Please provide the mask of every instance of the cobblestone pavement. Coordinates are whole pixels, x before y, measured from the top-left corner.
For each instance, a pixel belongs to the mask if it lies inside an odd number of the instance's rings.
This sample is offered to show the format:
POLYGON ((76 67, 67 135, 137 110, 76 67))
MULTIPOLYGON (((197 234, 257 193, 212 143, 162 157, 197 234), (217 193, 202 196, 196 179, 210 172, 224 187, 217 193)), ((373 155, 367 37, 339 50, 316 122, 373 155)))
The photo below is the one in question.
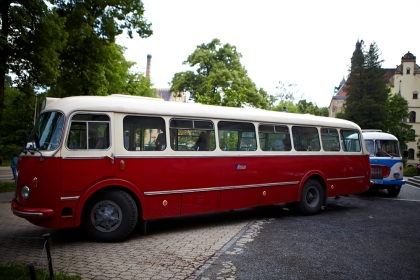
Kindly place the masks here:
POLYGON ((0 193, 0 264, 5 264, 9 262, 17 262, 23 264, 37 263, 42 267, 47 268, 46 253, 42 251, 45 241, 42 235, 50 232, 52 241, 51 250, 54 272, 62 271, 69 275, 78 275, 85 279, 185 279, 189 277, 194 280, 194 273, 222 248, 241 233, 246 226, 252 224, 255 218, 252 209, 195 216, 156 220, 148 222, 148 235, 142 236, 139 232, 135 232, 127 241, 119 243, 97 243, 87 241, 79 229, 45 229, 31 224, 25 220, 12 215, 10 208, 11 193, 0 193))

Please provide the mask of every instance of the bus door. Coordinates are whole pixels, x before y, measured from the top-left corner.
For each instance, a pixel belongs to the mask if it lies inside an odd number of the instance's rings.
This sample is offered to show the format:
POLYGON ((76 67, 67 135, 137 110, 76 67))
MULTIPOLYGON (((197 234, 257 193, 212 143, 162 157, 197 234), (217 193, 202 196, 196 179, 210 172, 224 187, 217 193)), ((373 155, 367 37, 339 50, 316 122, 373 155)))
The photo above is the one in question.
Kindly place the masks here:
POLYGON ((225 155, 220 165, 220 182, 225 189, 221 191, 219 210, 228 210, 241 208, 254 207, 259 205, 260 197, 260 188, 255 186, 259 184, 261 179, 260 174, 261 165, 258 157, 252 155, 255 152, 257 147, 256 136, 254 124, 250 123, 223 121, 218 122, 219 146, 225 155))
POLYGON ((217 211, 219 192, 217 189, 221 179, 213 174, 219 174, 219 159, 211 154, 216 149, 215 140, 215 133, 214 124, 211 120, 177 119, 173 118, 170 122, 170 144, 171 148, 177 156, 171 159, 172 183, 174 189, 182 189, 186 191, 182 195, 182 200, 181 215, 211 212, 217 211))
POLYGON ((61 176, 61 186, 62 192, 68 192, 83 191, 90 185, 95 182, 105 178, 114 176, 114 155, 112 147, 112 138, 111 123, 112 113, 100 114, 77 113, 71 117, 68 128, 68 132, 62 149, 61 176))

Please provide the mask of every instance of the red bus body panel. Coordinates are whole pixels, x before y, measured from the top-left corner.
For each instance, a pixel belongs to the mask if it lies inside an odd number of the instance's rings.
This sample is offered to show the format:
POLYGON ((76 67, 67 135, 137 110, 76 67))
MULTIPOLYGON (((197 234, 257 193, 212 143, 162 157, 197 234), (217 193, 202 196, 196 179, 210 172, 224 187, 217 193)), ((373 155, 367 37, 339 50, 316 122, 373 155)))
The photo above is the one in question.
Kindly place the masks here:
POLYGON ((114 163, 108 156, 101 159, 63 159, 59 157, 45 157, 42 162, 35 156, 21 156, 17 168, 25 171, 19 173, 18 186, 28 185, 31 190, 31 199, 25 200, 19 196, 13 200, 12 209, 15 215, 25 218, 36 225, 49 228, 58 228, 79 226, 84 205, 91 195, 101 189, 109 187, 119 187, 128 190, 139 203, 143 220, 166 217, 195 214, 298 201, 305 181, 312 176, 319 178, 324 185, 327 197, 363 192, 367 190, 370 176, 369 155, 307 155, 229 156, 227 151, 225 157, 186 156, 174 157, 116 157, 114 163), (26 214, 43 212, 42 216, 35 216, 26 214), (32 183, 35 176, 38 181, 36 188, 32 183), (125 168, 121 169, 120 161, 124 161, 125 168))

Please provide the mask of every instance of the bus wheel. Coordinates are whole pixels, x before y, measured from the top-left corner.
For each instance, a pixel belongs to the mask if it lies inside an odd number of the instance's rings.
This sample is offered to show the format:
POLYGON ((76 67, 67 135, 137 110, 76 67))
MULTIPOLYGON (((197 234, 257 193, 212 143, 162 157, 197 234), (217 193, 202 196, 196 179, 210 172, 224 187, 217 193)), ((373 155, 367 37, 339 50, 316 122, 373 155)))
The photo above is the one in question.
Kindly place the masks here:
POLYGON ((306 215, 312 215, 318 213, 321 209, 324 202, 324 191, 319 181, 313 179, 307 181, 304 185, 302 190, 300 202, 297 205, 298 210, 302 213, 306 215))
POLYGON ((388 194, 390 197, 394 197, 398 196, 398 195, 400 192, 400 188, 396 187, 391 187, 387 189, 388 193, 388 194))
POLYGON ((124 191, 116 189, 103 192, 95 196, 87 203, 83 217, 83 225, 88 236, 95 241, 110 242, 123 241, 132 232, 136 225, 138 218, 138 210, 135 202, 131 196, 124 191))

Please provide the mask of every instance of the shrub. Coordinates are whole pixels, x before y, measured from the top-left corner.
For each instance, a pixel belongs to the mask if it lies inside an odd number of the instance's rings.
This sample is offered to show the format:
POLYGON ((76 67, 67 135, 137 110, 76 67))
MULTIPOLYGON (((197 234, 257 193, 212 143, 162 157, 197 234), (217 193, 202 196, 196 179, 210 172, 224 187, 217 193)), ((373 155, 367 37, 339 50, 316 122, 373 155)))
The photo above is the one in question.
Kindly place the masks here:
POLYGON ((416 167, 412 166, 408 166, 404 168, 404 172, 403 172, 405 177, 411 177, 416 176, 418 175, 418 171, 416 167))

